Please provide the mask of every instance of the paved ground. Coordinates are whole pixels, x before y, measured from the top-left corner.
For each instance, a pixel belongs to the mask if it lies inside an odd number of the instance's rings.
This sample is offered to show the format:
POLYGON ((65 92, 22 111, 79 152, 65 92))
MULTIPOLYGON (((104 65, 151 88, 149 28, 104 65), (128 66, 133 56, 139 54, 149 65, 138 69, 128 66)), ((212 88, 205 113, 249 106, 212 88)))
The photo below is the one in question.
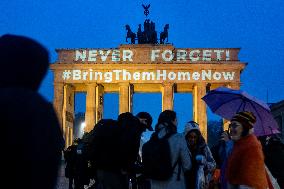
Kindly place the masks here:
POLYGON ((64 169, 64 165, 65 167, 63 160, 61 166, 59 170, 57 184, 56 189, 68 189, 68 180, 65 176, 64 169))

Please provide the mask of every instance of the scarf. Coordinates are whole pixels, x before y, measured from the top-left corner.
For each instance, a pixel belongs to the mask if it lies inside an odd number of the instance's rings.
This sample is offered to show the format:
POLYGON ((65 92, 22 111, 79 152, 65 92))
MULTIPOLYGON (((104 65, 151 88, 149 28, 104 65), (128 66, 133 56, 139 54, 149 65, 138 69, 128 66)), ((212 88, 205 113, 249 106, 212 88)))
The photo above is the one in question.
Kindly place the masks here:
POLYGON ((256 137, 252 133, 250 135, 243 137, 239 140, 235 142, 232 152, 228 159, 226 174, 229 183, 236 185, 246 185, 253 188, 258 189, 266 189, 268 186, 265 169, 264 162, 264 158, 261 146, 256 137))

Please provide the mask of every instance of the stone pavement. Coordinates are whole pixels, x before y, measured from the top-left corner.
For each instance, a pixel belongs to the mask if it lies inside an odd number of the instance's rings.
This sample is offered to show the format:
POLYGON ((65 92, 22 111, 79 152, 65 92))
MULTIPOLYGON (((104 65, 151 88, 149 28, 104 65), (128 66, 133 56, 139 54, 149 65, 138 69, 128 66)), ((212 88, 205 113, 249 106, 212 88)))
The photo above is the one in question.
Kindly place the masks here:
POLYGON ((64 173, 65 165, 64 161, 62 161, 61 166, 60 166, 58 175, 57 184, 55 189, 68 189, 68 180, 65 176, 65 171, 64 173))

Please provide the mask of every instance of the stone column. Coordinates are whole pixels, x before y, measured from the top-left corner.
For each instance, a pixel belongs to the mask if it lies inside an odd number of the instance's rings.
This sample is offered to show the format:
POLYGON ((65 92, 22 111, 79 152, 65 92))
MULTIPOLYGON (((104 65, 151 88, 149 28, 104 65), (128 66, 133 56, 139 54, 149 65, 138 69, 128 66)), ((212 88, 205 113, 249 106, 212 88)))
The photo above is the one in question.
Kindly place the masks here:
POLYGON ((174 95, 173 84, 171 83, 164 83, 162 86, 162 111, 167 110, 173 110, 173 101, 174 95))
POLYGON ((129 112, 133 112, 133 99, 134 89, 134 85, 132 84, 130 84, 129 89, 129 112))
POLYGON ((97 84, 89 84, 85 85, 87 86, 86 105, 85 122, 86 126, 84 130, 86 132, 88 132, 92 130, 96 122, 95 118, 96 110, 96 90, 97 84))
POLYGON ((54 83, 54 94, 53 105, 58 118, 59 123, 63 134, 64 134, 65 131, 62 124, 63 122, 63 103, 64 97, 63 93, 64 95, 63 85, 64 87, 63 83, 54 83))
POLYGON ((69 139, 69 144, 72 145, 73 143, 74 134, 73 131, 74 133, 73 127, 69 127, 69 134, 70 132, 69 137, 70 141, 69 139))
MULTIPOLYGON (((226 87, 229 88, 237 90, 241 89, 240 88, 240 83, 230 83, 226 84, 226 87)), ((230 122, 229 120, 223 119, 223 128, 224 130, 228 130, 230 122)))
POLYGON ((126 112, 132 112, 132 106, 131 108, 132 100, 132 91, 133 93, 132 87, 133 86, 128 83, 120 83, 119 86, 119 114, 126 112))
POLYGON ((62 124, 65 131, 65 146, 67 147, 71 145, 73 140, 73 135, 74 117, 74 87, 70 84, 65 84, 64 87, 64 91, 63 116, 63 122, 62 124))
POLYGON ((70 135, 69 137, 70 132, 68 127, 65 127, 64 137, 65 139, 65 148, 67 148, 71 145, 70 142, 70 135))
POLYGON ((96 115, 95 119, 96 123, 103 118, 103 114, 104 108, 103 110, 104 102, 104 86, 102 85, 98 85, 96 88, 96 115))
POLYGON ((206 106, 205 102, 201 99, 206 93, 206 83, 198 83, 193 86, 193 115, 194 121, 198 123, 200 127, 200 130, 204 138, 207 140, 207 119, 206 106))

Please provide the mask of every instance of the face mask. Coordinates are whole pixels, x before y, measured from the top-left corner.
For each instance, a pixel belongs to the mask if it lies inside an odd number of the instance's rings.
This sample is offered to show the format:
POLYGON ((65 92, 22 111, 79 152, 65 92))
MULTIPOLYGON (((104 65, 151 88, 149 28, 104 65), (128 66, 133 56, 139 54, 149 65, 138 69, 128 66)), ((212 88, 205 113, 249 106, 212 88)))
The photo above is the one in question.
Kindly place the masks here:
POLYGON ((193 146, 197 143, 193 140, 189 140, 189 144, 193 146))

